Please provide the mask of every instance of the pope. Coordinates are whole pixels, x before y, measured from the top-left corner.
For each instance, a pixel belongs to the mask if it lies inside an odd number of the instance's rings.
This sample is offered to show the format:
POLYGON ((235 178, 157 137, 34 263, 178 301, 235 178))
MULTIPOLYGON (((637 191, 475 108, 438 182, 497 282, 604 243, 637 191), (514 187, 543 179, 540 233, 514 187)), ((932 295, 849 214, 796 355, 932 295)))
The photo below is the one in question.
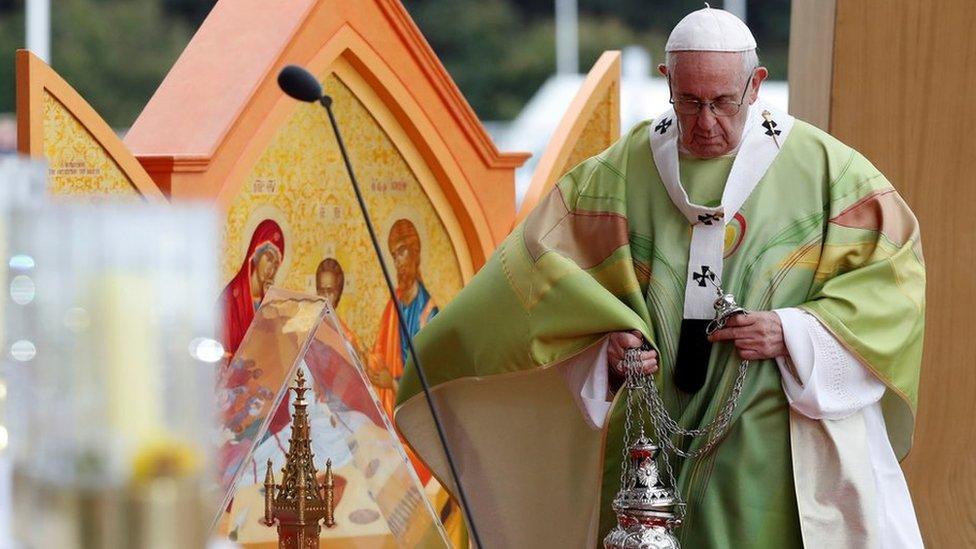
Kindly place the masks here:
MULTIPOLYGON (((624 422, 619 369, 625 350, 644 345, 640 367, 653 374, 667 411, 686 430, 710 424, 732 390, 740 360, 751 360, 730 426, 718 444, 697 459, 671 460, 688 513, 677 534, 684 547, 921 547, 921 539, 906 482, 897 462, 911 449, 922 350, 925 272, 916 218, 891 184, 864 156, 824 132, 763 102, 758 95, 768 71, 759 64, 754 36, 742 21, 725 11, 706 8, 686 16, 670 34, 661 71, 671 89, 671 108, 632 129, 610 148, 576 166, 509 237, 475 278, 417 337, 417 350, 433 389, 481 538, 487 547, 594 547, 616 523, 610 504, 619 487, 624 422), (733 317, 724 328, 706 336, 719 287, 750 312, 733 317)), ((402 433, 440 479, 451 481, 421 393, 413 364, 401 381, 395 420, 402 433)), ((691 453, 707 441, 689 436, 673 442, 691 453)))

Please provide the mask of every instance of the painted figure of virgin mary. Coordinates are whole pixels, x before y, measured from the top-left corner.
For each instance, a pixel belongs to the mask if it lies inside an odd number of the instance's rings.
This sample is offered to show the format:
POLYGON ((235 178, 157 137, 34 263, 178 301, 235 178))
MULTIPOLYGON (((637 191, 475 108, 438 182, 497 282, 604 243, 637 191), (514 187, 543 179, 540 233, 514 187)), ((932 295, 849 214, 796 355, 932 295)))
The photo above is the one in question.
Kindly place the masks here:
POLYGON ((222 292, 220 299, 224 314, 223 342, 226 352, 232 354, 236 352, 254 316, 255 311, 260 305, 268 288, 274 284, 276 274, 283 260, 285 247, 283 233, 279 225, 273 220, 265 219, 256 228, 253 234, 241 267, 222 292))

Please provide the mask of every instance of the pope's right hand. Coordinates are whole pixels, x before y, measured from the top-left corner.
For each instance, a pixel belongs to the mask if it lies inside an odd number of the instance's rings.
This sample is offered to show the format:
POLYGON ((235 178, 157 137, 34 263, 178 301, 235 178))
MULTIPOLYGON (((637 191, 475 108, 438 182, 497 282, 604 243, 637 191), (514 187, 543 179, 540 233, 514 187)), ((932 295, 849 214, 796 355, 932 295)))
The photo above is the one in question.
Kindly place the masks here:
MULTIPOLYGON (((608 364, 612 371, 621 376, 624 376, 623 361, 627 350, 633 348, 638 348, 642 346, 644 342, 643 338, 640 332, 635 331, 633 332, 615 332, 610 334, 607 352, 608 364)), ((640 351, 641 371, 646 374, 652 374, 658 371, 657 353, 654 350, 640 351)))

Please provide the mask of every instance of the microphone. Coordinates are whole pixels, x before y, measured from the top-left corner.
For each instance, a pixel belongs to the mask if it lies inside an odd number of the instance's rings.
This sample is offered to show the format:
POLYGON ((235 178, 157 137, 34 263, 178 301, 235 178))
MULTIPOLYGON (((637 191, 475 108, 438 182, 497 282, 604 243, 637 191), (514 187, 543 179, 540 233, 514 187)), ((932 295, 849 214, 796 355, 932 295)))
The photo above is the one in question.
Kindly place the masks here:
POLYGON ((405 337, 411 357, 417 370, 419 380, 453 479, 457 488, 458 498, 468 523, 472 539, 476 548, 481 549, 482 545, 468 503, 465 491, 462 486, 455 460, 448 447, 446 436, 442 422, 433 402, 428 381, 415 350, 412 337, 408 331, 389 271, 383 259, 381 247, 342 138, 332 107, 332 99, 328 95, 324 95, 320 84, 316 78, 304 68, 296 65, 288 65, 281 70, 277 80, 280 88, 289 96, 303 102, 320 102, 326 110, 330 121, 361 212, 363 216, 370 238, 395 310, 401 335, 405 337))
POLYGON ((321 85, 315 77, 305 69, 296 65, 288 65, 281 70, 278 76, 277 81, 280 88, 289 96, 297 100, 305 102, 312 102, 321 101, 324 106, 326 101, 331 104, 331 98, 323 94, 321 85))

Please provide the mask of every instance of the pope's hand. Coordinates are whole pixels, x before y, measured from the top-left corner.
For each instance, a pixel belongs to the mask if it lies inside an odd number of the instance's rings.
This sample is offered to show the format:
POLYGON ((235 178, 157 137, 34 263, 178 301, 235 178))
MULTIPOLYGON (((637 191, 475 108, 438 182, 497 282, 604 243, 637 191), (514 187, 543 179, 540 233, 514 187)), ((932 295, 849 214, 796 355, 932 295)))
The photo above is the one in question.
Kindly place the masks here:
MULTIPOLYGON (((613 371, 620 375, 624 375, 623 362, 626 350, 633 348, 642 347, 643 341, 640 332, 634 332, 619 332, 611 333, 609 337, 609 342, 607 351, 608 363, 613 371)), ((658 370, 657 353, 653 350, 649 350, 640 352, 641 368, 642 373, 653 374, 658 370)))
POLYGON ((732 316, 728 319, 724 328, 713 333, 708 338, 711 342, 724 341, 730 341, 734 343, 741 358, 745 360, 762 360, 788 355, 781 322, 779 317, 775 312, 767 311, 750 312, 746 314, 740 314, 732 316))

